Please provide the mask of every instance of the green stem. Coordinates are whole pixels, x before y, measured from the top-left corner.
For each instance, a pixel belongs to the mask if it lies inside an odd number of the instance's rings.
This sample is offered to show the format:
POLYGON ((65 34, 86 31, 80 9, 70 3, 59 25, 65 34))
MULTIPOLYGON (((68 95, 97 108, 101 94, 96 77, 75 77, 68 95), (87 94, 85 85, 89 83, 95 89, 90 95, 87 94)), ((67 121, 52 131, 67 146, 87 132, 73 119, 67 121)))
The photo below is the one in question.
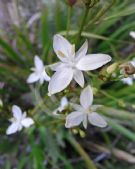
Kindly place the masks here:
MULTIPOLYGON (((51 109, 47 109, 49 108, 44 104, 45 100, 50 96, 46 95, 42 98, 40 96, 40 100, 39 103, 35 106, 33 110, 28 113, 32 116, 34 116, 39 109, 43 109, 42 108, 43 105, 45 110, 46 109, 49 114, 50 110, 51 109)), ((35 97, 36 97, 36 96, 35 95, 35 97)))
POLYGON ((89 7, 86 7, 86 9, 81 23, 80 28, 78 32, 76 40, 76 44, 79 42, 81 35, 82 32, 87 18, 89 11, 89 7))
POLYGON ((115 4, 116 0, 112 0, 112 3, 106 7, 101 9, 97 14, 93 20, 88 23, 89 24, 85 26, 87 27, 92 24, 93 24, 99 20, 108 10, 110 10, 111 7, 115 4))
MULTIPOLYGON (((134 43, 129 41, 119 40, 117 40, 105 37, 105 36, 98 35, 93 33, 86 32, 82 32, 81 35, 82 36, 86 38, 90 38, 99 39, 101 40, 113 42, 125 44, 132 44, 133 46, 134 43)), ((69 36, 73 36, 78 35, 78 31, 74 30, 70 30, 69 32, 69 36)), ((66 31, 61 31, 60 34, 62 35, 66 35, 66 31)))
POLYGON ((70 28, 71 15, 72 11, 72 7, 70 6, 69 5, 68 10, 67 23, 67 32, 66 37, 68 37, 70 28))
POLYGON ((88 169, 97 169, 93 162, 88 155, 81 146, 73 137, 68 135, 67 138, 67 139, 71 144, 77 151, 82 157, 86 163, 87 165, 88 169))
POLYGON ((128 112, 124 110, 119 110, 109 107, 103 106, 101 112, 104 114, 102 115, 108 116, 112 118, 123 120, 130 120, 132 123, 135 119, 135 114, 128 112))
POLYGON ((125 107, 126 107, 126 103, 122 100, 118 99, 113 96, 102 90, 100 90, 100 94, 101 93, 107 97, 111 99, 117 103, 120 105, 118 106, 125 107))

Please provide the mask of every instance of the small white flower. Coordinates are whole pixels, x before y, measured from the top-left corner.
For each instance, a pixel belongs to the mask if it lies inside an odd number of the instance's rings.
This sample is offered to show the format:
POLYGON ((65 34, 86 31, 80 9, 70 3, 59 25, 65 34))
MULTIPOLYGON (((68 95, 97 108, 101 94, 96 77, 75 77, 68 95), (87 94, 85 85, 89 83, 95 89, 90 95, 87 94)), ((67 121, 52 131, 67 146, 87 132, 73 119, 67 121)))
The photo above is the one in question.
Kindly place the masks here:
POLYGON ((76 111, 70 113, 66 118, 66 122, 65 126, 66 128, 70 128, 76 126, 78 126, 82 121, 84 128, 87 128, 87 122, 88 122, 95 126, 102 127, 106 127, 107 125, 107 123, 102 116, 99 115, 96 111, 97 108, 101 107, 101 105, 92 105, 93 99, 93 94, 92 90, 90 86, 87 86, 82 92, 80 96, 80 104, 82 105, 75 105, 74 108, 76 111))
POLYGON ((133 78, 132 77, 129 77, 121 79, 123 83, 128 85, 131 86, 133 85, 133 78))
POLYGON ((42 84, 43 84, 44 81, 49 81, 50 79, 50 78, 47 74, 45 70, 45 67, 42 60, 37 56, 34 57, 34 61, 35 67, 30 69, 34 72, 30 74, 27 80, 27 83, 33 83, 37 81, 39 81, 41 85, 42 84))
POLYGON ((34 125, 34 122, 32 118, 28 117, 26 117, 26 112, 22 113, 22 110, 20 109, 21 108, 15 105, 13 105, 12 108, 13 118, 10 119, 11 124, 12 123, 8 128, 6 131, 6 134, 9 135, 17 132, 18 131, 22 130, 23 127, 27 128, 31 126, 33 123, 34 125))
POLYGON ((129 34, 131 37, 135 39, 135 32, 133 31, 132 30, 129 34))
POLYGON ((66 97, 62 97, 60 103, 59 107, 52 113, 55 115, 60 115, 56 112, 62 112, 64 109, 65 111, 65 109, 69 104, 69 102, 67 98, 66 97))
POLYGON ((84 87, 84 78, 83 71, 95 70, 96 69, 111 61, 111 57, 109 55, 103 54, 90 54, 86 55, 88 48, 88 42, 86 41, 79 50, 75 53, 75 45, 69 43, 65 38, 58 34, 54 36, 53 45, 54 50, 57 56, 60 60, 61 61, 57 63, 52 66, 52 70, 56 71, 52 77, 49 83, 48 89, 49 91, 49 95, 51 95, 59 92, 65 89, 70 83, 73 79, 82 87, 84 87))

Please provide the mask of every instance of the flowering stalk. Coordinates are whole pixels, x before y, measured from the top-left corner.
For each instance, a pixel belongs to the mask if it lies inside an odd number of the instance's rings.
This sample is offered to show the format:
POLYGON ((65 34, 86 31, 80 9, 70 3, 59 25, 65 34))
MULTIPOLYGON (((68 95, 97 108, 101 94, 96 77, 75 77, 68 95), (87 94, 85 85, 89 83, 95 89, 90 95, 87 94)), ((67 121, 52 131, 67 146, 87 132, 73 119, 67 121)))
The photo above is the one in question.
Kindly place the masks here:
POLYGON ((70 23, 72 10, 72 6, 69 6, 68 9, 67 24, 67 35, 66 35, 68 38, 70 27, 70 23))
POLYGON ((95 4, 96 4, 100 1, 98 0, 93 0, 95 1, 88 0, 84 0, 84 2, 86 9, 81 23, 80 28, 78 32, 78 34, 76 40, 76 45, 79 40, 80 40, 81 34, 85 25, 89 11, 89 9, 95 6, 95 4))
POLYGON ((82 157, 86 163, 88 168, 89 169, 97 169, 90 157, 88 155, 77 141, 72 137, 70 136, 69 138, 69 134, 67 138, 68 140, 71 144, 77 151, 82 157))
POLYGON ((79 31, 78 30, 78 34, 76 40, 76 45, 77 43, 80 39, 81 35, 82 32, 87 18, 89 11, 89 7, 87 6, 82 20, 79 31))
POLYGON ((115 4, 116 0, 112 0, 111 4, 106 7, 107 8, 102 8, 97 14, 93 20, 89 22, 88 23, 85 28, 98 21, 106 12, 110 10, 111 7, 115 4))

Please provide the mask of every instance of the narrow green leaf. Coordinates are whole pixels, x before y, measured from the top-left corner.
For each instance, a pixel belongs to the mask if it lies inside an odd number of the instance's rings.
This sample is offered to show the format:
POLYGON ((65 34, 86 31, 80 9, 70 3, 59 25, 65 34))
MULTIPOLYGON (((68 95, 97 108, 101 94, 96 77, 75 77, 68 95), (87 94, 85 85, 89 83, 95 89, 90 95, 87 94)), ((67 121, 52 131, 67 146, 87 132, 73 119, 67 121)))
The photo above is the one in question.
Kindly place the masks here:
POLYGON ((135 133, 126 128, 121 125, 116 123, 111 120, 109 120, 108 123, 113 129, 120 133, 124 136, 131 140, 131 141, 135 141, 135 133))
POLYGON ((14 49, 12 49, 12 47, 5 41, 0 37, 0 45, 5 53, 8 54, 6 56, 10 59, 16 63, 21 63, 22 61, 20 56, 16 53, 14 49))

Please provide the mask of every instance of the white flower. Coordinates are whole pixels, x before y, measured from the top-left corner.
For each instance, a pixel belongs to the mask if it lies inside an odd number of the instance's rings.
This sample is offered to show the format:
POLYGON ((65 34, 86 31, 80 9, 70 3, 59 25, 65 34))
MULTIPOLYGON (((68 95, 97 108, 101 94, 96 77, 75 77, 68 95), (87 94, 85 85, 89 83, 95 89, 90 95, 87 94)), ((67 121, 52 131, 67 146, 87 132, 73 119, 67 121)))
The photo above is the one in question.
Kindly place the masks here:
POLYGON ((54 36, 53 45, 54 50, 57 56, 60 60, 61 61, 57 63, 52 66, 52 70, 56 71, 52 77, 49 83, 48 89, 49 91, 49 95, 51 95, 61 91, 65 89, 70 83, 73 79, 82 87, 84 87, 84 76, 82 71, 85 71, 94 70, 102 66, 110 61, 111 61, 111 57, 109 55, 103 54, 92 54, 86 55, 88 48, 88 42, 86 41, 79 50, 75 53, 75 45, 69 43, 65 38, 58 34, 54 36))
POLYGON ((135 39, 135 32, 133 31, 132 30, 129 34, 131 37, 135 39))
POLYGON ((42 60, 37 56, 34 57, 34 61, 35 67, 30 69, 34 72, 30 74, 27 80, 27 83, 33 83, 37 81, 39 81, 41 85, 42 84, 43 84, 44 81, 49 81, 50 79, 50 78, 47 74, 45 70, 45 67, 42 60))
POLYGON ((87 86, 82 92, 80 96, 80 104, 82 105, 75 105, 74 108, 76 111, 70 113, 66 118, 66 122, 65 126, 66 128, 70 128, 76 126, 78 126, 82 121, 83 123, 84 128, 87 128, 87 122, 88 122, 95 126, 102 127, 106 127, 107 125, 107 123, 102 116, 99 115, 96 111, 97 108, 101 107, 101 105, 92 105, 93 99, 93 94, 92 90, 90 86, 87 86))
POLYGON ((22 113, 22 110, 20 109, 21 108, 15 105, 13 105, 12 108, 13 118, 10 119, 11 124, 12 123, 8 128, 6 131, 6 134, 9 135, 17 132, 18 131, 22 130, 23 127, 27 128, 31 126, 33 123, 34 125, 34 122, 32 118, 28 117, 26 117, 26 112, 22 113))
POLYGON ((121 79, 123 83, 128 85, 131 86, 133 85, 133 78, 132 77, 129 77, 121 79))
POLYGON ((55 115, 60 115, 56 112, 62 112, 64 109, 65 111, 65 109, 69 104, 69 102, 67 98, 66 97, 62 97, 60 103, 59 107, 52 113, 55 115))

